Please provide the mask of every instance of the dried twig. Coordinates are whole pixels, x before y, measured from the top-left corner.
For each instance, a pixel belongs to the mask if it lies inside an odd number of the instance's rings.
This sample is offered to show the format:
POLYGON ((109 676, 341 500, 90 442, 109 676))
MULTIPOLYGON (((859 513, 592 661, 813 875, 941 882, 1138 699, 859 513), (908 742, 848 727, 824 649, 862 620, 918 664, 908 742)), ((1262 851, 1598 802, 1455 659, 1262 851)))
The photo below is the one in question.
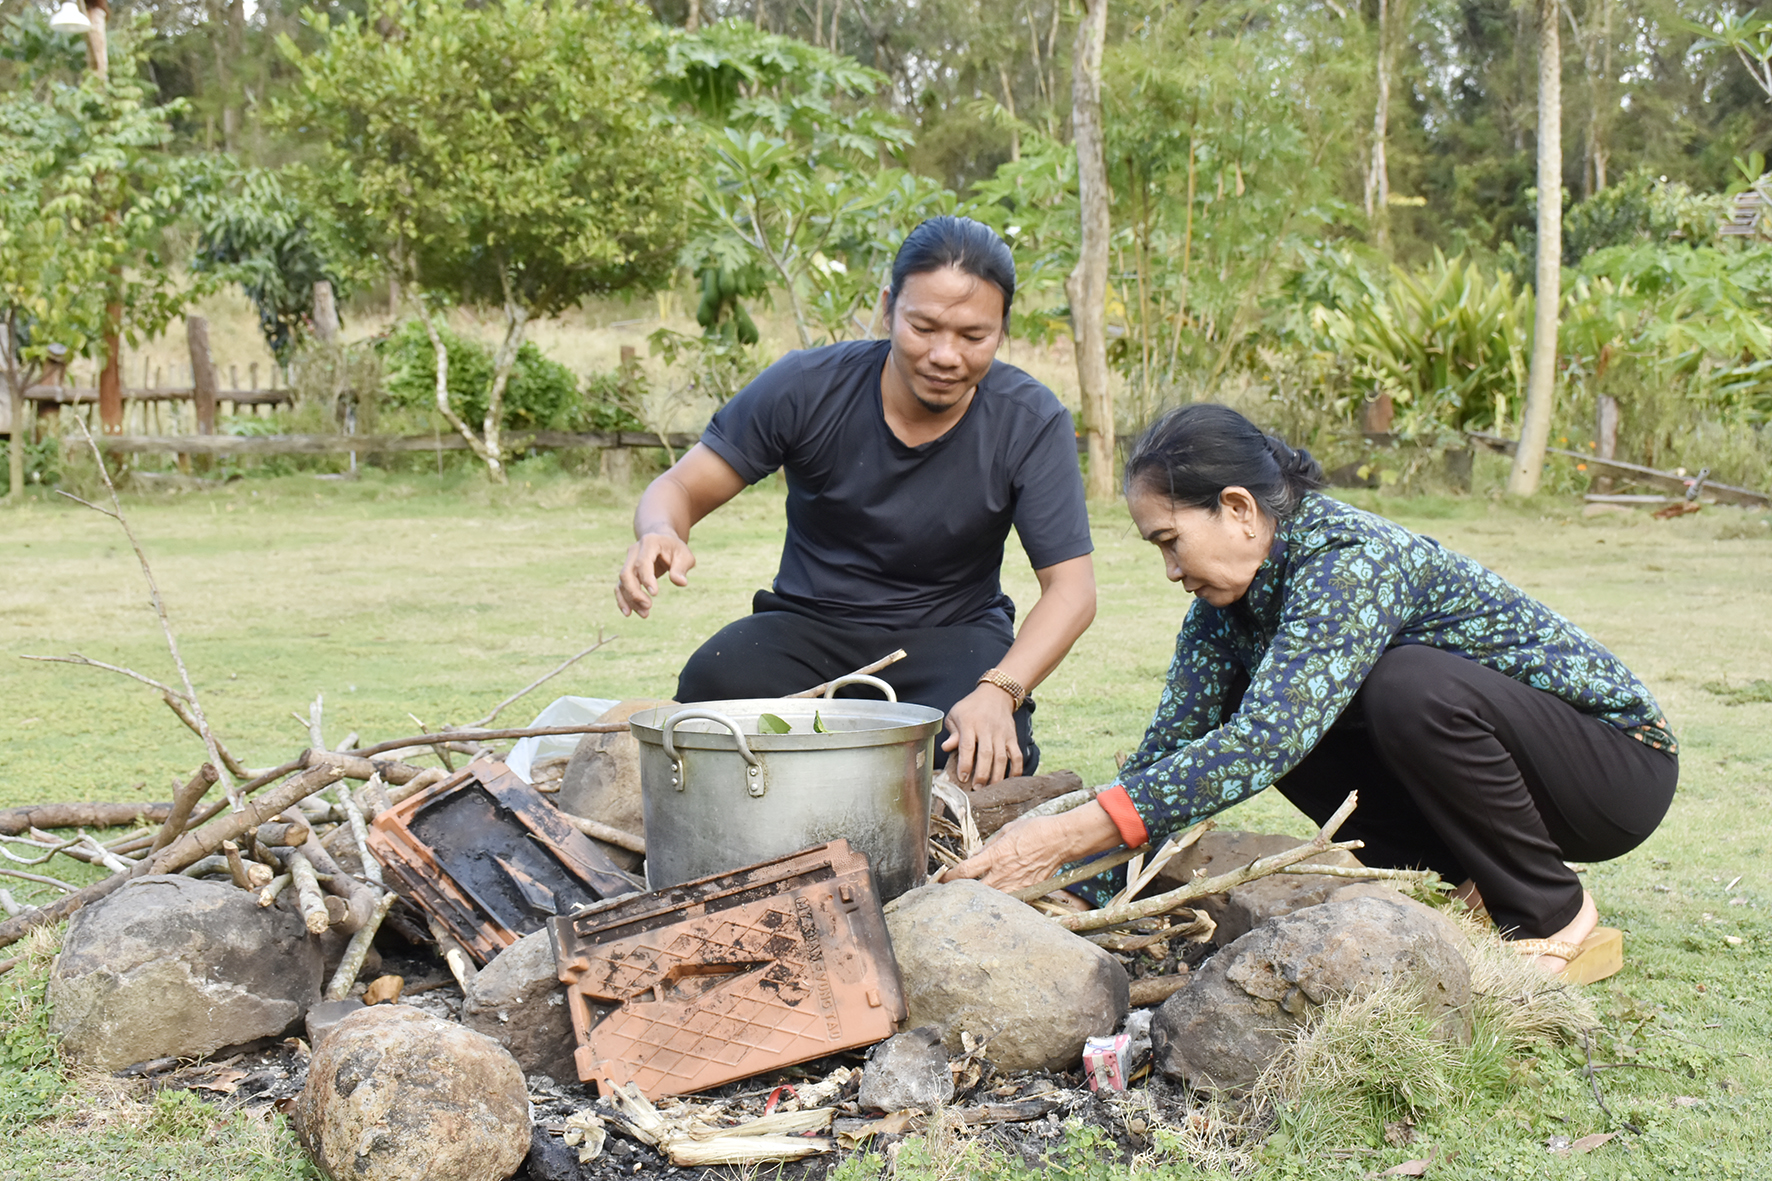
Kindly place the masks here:
POLYGON ((323 693, 317 690, 315 699, 309 706, 307 724, 311 748, 325 751, 326 745, 323 735, 323 693))
POLYGON ((78 888, 68 883, 56 878, 26 872, 8 867, 0 866, 0 875, 17 878, 35 883, 54 887, 70 894, 76 893, 78 888))
MULTIPOLYGON (((212 735, 223 763, 232 774, 243 780, 250 780, 259 773, 245 767, 231 752, 218 736, 212 735)), ((162 695, 163 700, 176 717, 194 733, 202 738, 202 730, 196 719, 182 701, 176 696, 169 692, 162 695)))
POLYGON ((8 917, 16 917, 34 908, 19 903, 8 890, 0 888, 0 910, 4 910, 8 917))
POLYGON ((268 907, 274 903, 277 898, 291 883, 293 879, 292 874, 286 873, 274 877, 258 894, 258 906, 263 907, 268 907))
POLYGON ((1126 887, 1111 900, 1109 906, 1135 899, 1160 873, 1173 858, 1197 842, 1208 831, 1215 827, 1214 820, 1206 819, 1179 834, 1174 834, 1148 862, 1136 858, 1128 870, 1126 887))
MULTIPOLYGON (((363 875, 374 887, 384 888, 381 865, 371 852, 367 843, 367 827, 363 813, 357 804, 348 786, 342 782, 338 787, 339 802, 345 812, 349 829, 356 844, 363 869, 363 875)), ((379 785, 379 777, 372 776, 367 785, 379 785)))
POLYGON ((645 838, 612 826, 593 820, 562 813, 563 818, 585 835, 623 849, 643 855, 647 852, 645 838))
POLYGON ((1134 857, 1150 849, 1147 843, 1136 848, 1118 850, 1085 863, 1078 867, 1050 878, 1043 882, 1011 892, 1011 897, 1024 902, 1031 902, 1047 895, 1098 875, 1128 862, 1134 857))
POLYGON ((21 857, 0 846, 0 855, 18 865, 31 866, 45 864, 56 855, 80 844, 79 839, 46 842, 42 840, 16 836, 0 837, 0 841, 22 844, 31 848, 46 850, 38 856, 29 858, 21 857))
POLYGON ((45 828, 114 827, 141 821, 158 822, 164 819, 170 808, 169 803, 126 803, 73 802, 23 806, 0 810, 0 836, 24 832, 33 827, 45 828))
POLYGON ((1361 841, 1333 842, 1333 836, 1357 805, 1358 794, 1352 792, 1312 840, 1291 850, 1260 859, 1240 868, 1215 877, 1199 879, 1180 888, 1150 898, 1092 911, 1060 916, 1053 920, 1069 930, 1082 932, 1120 925, 1130 920, 1160 914, 1204 896, 1219 893, 1279 871, 1285 867, 1333 849, 1356 849, 1364 846, 1361 841))
POLYGON ((496 730, 464 729, 429 732, 406 738, 391 740, 352 752, 355 757, 367 758, 389 751, 410 747, 443 747, 450 743, 470 741, 484 742, 531 737, 596 733, 625 733, 629 731, 628 722, 594 723, 555 727, 533 727, 496 730))
MULTIPOLYGON (((874 674, 906 657, 908 653, 903 649, 898 649, 889 655, 844 675, 848 677, 874 674)), ((827 681, 806 690, 787 695, 790 698, 814 698, 822 696, 833 682, 827 681)), ((835 679, 842 680, 844 676, 835 679)))
POLYGON ((291 852, 288 860, 291 875, 297 894, 297 905, 307 930, 316 936, 327 930, 331 923, 313 866, 301 851, 291 852))
POLYGON ((325 1000, 341 1000, 346 998, 355 982, 381 923, 397 899, 397 895, 390 891, 381 895, 367 922, 352 935, 337 969, 325 991, 325 1000))
POLYGON ((198 769, 195 775, 176 794, 171 811, 150 845, 150 853, 157 853, 182 834, 193 810, 201 798, 217 780, 214 765, 206 763, 198 769))
POLYGON ((611 636, 606 639, 600 627, 597 641, 593 644, 565 660, 549 672, 500 702, 488 715, 469 724, 469 729, 489 726, 503 710, 532 691, 566 670, 586 656, 596 651, 618 637, 611 636))
POLYGON ((39 662, 66 663, 96 668, 117 673, 136 680, 157 690, 166 696, 176 699, 182 698, 186 695, 159 681, 129 669, 90 659, 78 653, 70 653, 67 657, 28 655, 21 655, 20 659, 39 662))
MULTIPOLYGON (((268 770, 248 782, 239 785, 238 794, 243 798, 260 788, 280 780, 294 772, 304 769, 307 765, 304 756, 268 770)), ((187 830, 209 822, 227 807, 227 801, 217 801, 196 813, 186 825, 187 830)))
MULTIPOLYGON (((122 511, 121 502, 101 451, 82 418, 75 418, 82 435, 91 450, 112 502, 112 511, 75 498, 70 497, 114 519, 123 530, 136 554, 149 588, 152 601, 172 657, 180 673, 185 698, 198 722, 211 764, 219 768, 225 765, 216 747, 214 737, 187 669, 183 661, 163 602, 146 555, 122 511)), ((232 807, 238 810, 240 803, 231 779, 223 770, 218 776, 232 807)))
POLYGON ((1295 864, 1283 868, 1280 873, 1306 876, 1325 876, 1367 880, 1390 880, 1416 882, 1434 880, 1440 876, 1433 870, 1394 869, 1377 867, 1306 864, 1295 864))
POLYGON ((240 854, 239 847, 235 841, 229 840, 222 843, 223 852, 230 876, 237 887, 243 889, 250 889, 254 888, 248 878, 246 864, 240 854))

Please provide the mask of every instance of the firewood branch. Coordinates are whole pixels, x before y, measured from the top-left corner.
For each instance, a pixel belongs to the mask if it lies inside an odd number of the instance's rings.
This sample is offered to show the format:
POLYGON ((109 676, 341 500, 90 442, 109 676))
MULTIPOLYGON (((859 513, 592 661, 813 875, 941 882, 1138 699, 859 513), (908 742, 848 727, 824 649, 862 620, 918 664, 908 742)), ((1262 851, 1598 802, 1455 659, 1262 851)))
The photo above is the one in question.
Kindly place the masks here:
POLYGON ((545 683, 565 671, 584 658, 619 637, 610 636, 606 638, 599 628, 598 639, 593 644, 565 660, 550 671, 502 701, 487 715, 469 724, 469 729, 489 726, 503 710, 545 683))
POLYGON ((1357 806, 1358 794, 1353 792, 1310 841, 1291 850, 1259 859, 1237 869, 1215 877, 1199 879, 1180 888, 1145 899, 1058 917, 1053 920, 1067 929, 1078 932, 1098 930, 1165 913, 1205 896, 1219 893, 1281 871, 1290 866, 1333 849, 1357 849, 1364 846, 1360 841, 1334 842, 1333 836, 1357 806))
POLYGON ((233 782, 226 772, 212 732, 187 668, 183 660, 161 595, 145 552, 127 520, 102 452, 82 419, 77 417, 76 422, 84 439, 92 453, 110 497, 113 510, 110 514, 123 530, 137 557, 150 591, 151 601, 159 621, 171 655, 178 669, 184 689, 183 695, 199 725, 210 763, 218 769, 219 781, 232 806, 238 811, 240 804, 233 782))

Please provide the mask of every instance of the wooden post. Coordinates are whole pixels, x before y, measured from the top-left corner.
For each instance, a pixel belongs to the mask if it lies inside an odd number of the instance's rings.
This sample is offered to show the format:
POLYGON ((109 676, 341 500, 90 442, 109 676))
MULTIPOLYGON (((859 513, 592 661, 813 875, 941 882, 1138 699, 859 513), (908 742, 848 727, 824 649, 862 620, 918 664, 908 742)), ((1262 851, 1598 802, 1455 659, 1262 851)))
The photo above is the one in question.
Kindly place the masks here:
MULTIPOLYGON (((1600 395, 1597 401, 1596 458, 1610 460, 1615 459, 1616 446, 1620 415, 1617 400, 1610 396, 1600 395)), ((1602 494, 1612 493, 1613 479, 1609 476, 1600 476, 1595 479, 1595 491, 1602 494)))
POLYGON ((217 382, 215 371, 211 361, 206 317, 194 314, 187 317, 187 338, 191 361, 192 380, 198 435, 211 435, 215 433, 217 382))

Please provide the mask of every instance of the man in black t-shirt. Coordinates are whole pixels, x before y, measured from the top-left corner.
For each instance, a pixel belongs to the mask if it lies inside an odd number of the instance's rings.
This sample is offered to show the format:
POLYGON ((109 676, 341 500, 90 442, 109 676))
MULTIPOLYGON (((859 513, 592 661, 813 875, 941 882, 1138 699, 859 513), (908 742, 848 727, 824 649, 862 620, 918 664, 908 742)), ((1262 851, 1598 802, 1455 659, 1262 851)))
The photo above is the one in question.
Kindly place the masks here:
POLYGON ((647 616, 663 574, 682 587, 695 560, 686 542, 693 524, 778 467, 788 476, 787 533, 774 590, 757 592, 752 615, 727 626, 699 648, 679 675, 678 701, 787 695, 841 675, 902 647, 908 656, 882 673, 904 700, 932 706, 948 715, 941 753, 952 753, 956 780, 981 784, 1035 769, 1029 692, 1055 668, 1095 615, 1092 549, 1070 415, 1050 390, 1016 368, 996 361, 1015 285, 1009 248, 981 223, 944 216, 918 226, 901 246, 883 302, 889 340, 848 342, 790 354, 758 377, 715 415, 699 443, 645 491, 635 516, 636 538, 617 583, 618 606, 647 616), (1016 636, 1013 604, 999 585, 1004 543, 1013 525, 1036 571, 1042 594, 1016 636))

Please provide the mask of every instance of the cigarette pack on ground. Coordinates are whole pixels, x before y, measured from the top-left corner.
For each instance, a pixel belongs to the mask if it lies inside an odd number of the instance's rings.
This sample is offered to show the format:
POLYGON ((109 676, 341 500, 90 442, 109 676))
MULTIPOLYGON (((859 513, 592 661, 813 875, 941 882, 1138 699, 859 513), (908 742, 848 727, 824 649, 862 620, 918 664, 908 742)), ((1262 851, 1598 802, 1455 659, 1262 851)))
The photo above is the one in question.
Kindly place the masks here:
POLYGON ((1130 1036, 1126 1032, 1106 1037, 1087 1038, 1083 1052, 1083 1064, 1091 1089, 1098 1091, 1122 1091, 1126 1089, 1126 1075, 1130 1057, 1130 1036))

